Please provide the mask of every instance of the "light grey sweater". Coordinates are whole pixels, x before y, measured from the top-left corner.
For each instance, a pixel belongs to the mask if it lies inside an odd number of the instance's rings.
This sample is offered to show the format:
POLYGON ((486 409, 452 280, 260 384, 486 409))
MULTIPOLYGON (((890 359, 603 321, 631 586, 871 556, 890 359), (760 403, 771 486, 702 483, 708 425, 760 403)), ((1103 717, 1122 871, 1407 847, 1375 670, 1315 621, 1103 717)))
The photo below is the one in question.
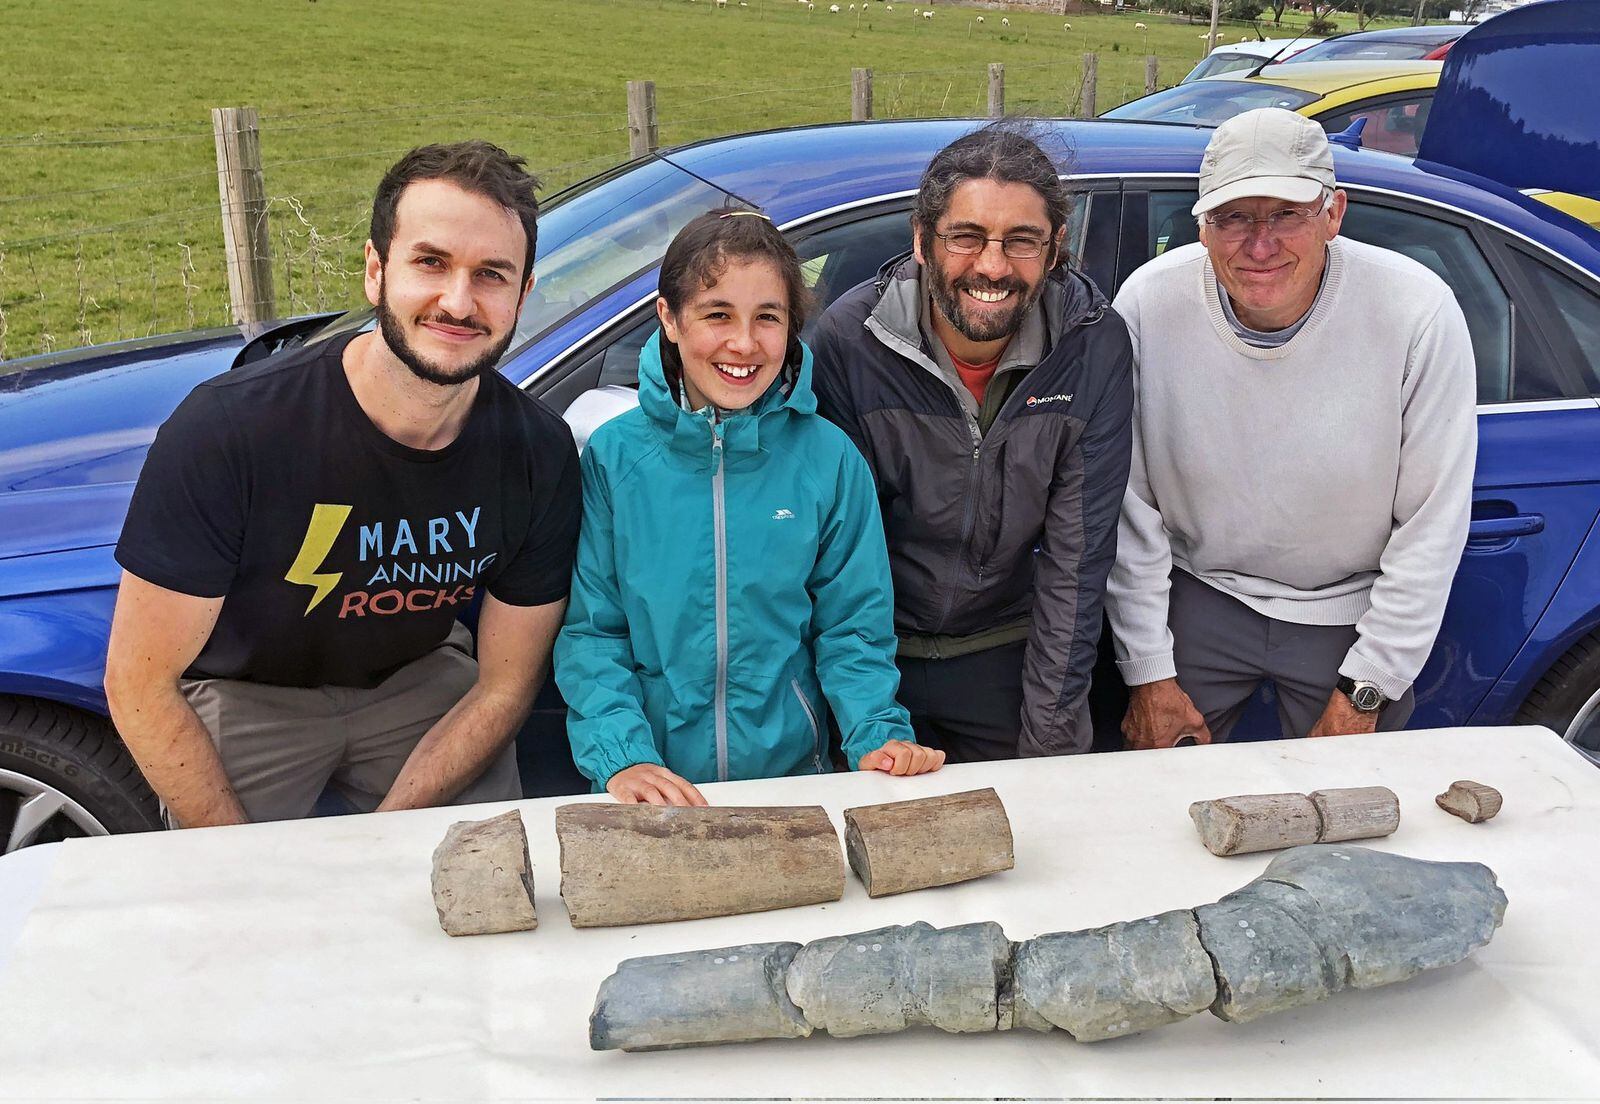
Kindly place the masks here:
POLYGON ((1176 676, 1168 622, 1169 575, 1174 565, 1273 619, 1309 625, 1356 625, 1359 637, 1338 670, 1347 677, 1376 683, 1389 698, 1399 698, 1418 675, 1433 645, 1467 533, 1476 442, 1474 358, 1465 318, 1446 284, 1421 264, 1388 250, 1336 237, 1328 246, 1328 267, 1321 293, 1300 331, 1280 348, 1257 348, 1243 342, 1227 323, 1206 249, 1197 243, 1174 250, 1141 267, 1124 285, 1113 304, 1128 324, 1137 364, 1133 460, 1107 602, 1122 673, 1131 686, 1176 676))

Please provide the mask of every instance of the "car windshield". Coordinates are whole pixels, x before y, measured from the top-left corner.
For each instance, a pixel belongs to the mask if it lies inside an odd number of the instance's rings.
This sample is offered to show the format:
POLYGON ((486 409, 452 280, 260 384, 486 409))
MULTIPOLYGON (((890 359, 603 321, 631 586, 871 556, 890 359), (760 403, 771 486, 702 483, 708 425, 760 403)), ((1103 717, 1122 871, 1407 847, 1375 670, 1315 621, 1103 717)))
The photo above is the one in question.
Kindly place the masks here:
MULTIPOLYGON (((737 204, 733 197, 662 159, 620 169, 579 184, 555 196, 539 214, 535 285, 521 311, 511 351, 546 332, 583 305, 659 262, 674 235, 691 219, 708 210, 737 204)), ((371 325, 372 309, 367 307, 332 320, 309 340, 320 341, 371 325)))
POLYGON ((1258 69, 1268 62, 1270 55, 1235 53, 1213 53, 1197 65, 1180 83, 1184 83, 1223 74, 1258 69))
POLYGON ((1104 113, 1103 118, 1181 123, 1214 126, 1246 111, 1258 108, 1275 107, 1294 110, 1317 99, 1316 95, 1295 89, 1270 84, 1221 79, 1205 80, 1184 84, 1135 100, 1104 113))
POLYGON ((1294 63, 1337 60, 1422 60, 1443 44, 1442 42, 1350 40, 1331 39, 1311 47, 1294 57, 1294 63))

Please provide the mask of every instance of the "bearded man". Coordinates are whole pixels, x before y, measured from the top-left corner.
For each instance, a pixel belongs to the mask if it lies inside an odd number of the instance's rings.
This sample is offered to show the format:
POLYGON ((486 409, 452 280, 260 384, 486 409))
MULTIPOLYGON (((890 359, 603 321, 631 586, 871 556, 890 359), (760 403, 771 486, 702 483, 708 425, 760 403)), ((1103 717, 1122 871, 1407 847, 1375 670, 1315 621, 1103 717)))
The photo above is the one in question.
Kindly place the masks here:
POLYGON ((1130 468, 1132 352, 1126 328, 1093 283, 1067 264, 1064 244, 1070 197, 1051 158, 1015 123, 1001 122, 965 135, 934 156, 922 178, 912 216, 914 252, 840 298, 823 317, 813 340, 819 410, 851 435, 875 473, 891 562, 901 690, 919 740, 956 762, 1089 751, 1092 744, 1087 696, 1101 629, 1104 586, 1115 556, 1118 515, 1130 468))
POLYGON ((413 149, 388 172, 377 190, 365 256, 365 292, 377 309, 378 329, 290 350, 199 384, 160 429, 141 473, 115 555, 124 569, 110 639, 105 682, 112 718, 175 827, 305 817, 328 786, 361 812, 520 798, 513 737, 532 704, 564 613, 581 507, 576 451, 563 421, 496 372, 533 279, 538 186, 519 159, 484 141, 413 149), (456 618, 481 598, 476 640, 456 618))

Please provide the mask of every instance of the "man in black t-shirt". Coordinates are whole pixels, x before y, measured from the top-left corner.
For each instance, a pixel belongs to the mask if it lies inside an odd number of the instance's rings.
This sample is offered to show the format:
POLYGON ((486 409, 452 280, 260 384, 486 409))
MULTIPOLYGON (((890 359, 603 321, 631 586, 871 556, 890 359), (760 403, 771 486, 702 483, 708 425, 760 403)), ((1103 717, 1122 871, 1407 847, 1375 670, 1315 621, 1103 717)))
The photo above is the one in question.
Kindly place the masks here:
POLYGON ((524 162, 483 141, 415 149, 392 168, 378 187, 365 254, 365 289, 379 316, 377 331, 315 343, 221 375, 196 387, 161 428, 145 463, 116 552, 124 571, 111 633, 105 684, 113 720, 176 826, 197 826, 305 816, 330 784, 358 808, 383 810, 521 797, 512 739, 541 684, 565 607, 581 507, 576 451, 564 422, 496 372, 533 279, 537 206, 524 162), (476 661, 470 634, 456 620, 480 599, 476 661))

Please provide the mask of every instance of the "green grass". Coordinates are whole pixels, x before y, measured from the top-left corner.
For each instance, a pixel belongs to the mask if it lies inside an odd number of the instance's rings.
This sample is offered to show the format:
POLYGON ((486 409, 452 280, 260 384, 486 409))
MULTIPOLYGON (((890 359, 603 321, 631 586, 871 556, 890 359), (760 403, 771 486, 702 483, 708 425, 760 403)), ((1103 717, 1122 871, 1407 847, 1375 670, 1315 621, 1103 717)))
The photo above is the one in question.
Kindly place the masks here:
POLYGON ((10 75, 0 120, 0 358, 229 320, 209 107, 243 105, 259 107, 279 313, 340 306, 353 300, 370 194, 384 168, 414 144, 482 135, 528 157, 553 189, 627 158, 625 81, 655 79, 663 145, 741 130, 848 118, 851 67, 873 67, 878 117, 982 114, 988 62, 1005 62, 1008 109, 1048 114, 1075 113, 1083 53, 1098 53, 1100 110, 1143 93, 1145 53, 1159 55, 1163 83, 1175 82, 1201 56, 1203 27, 1152 14, 1062 16, 966 8, 939 1, 932 21, 913 15, 924 0, 870 1, 864 10, 827 13, 828 0, 809 10, 795 0, 749 0, 718 11, 710 0, 262 0, 239 4, 207 0, 0 0, 0 71, 10 75))

